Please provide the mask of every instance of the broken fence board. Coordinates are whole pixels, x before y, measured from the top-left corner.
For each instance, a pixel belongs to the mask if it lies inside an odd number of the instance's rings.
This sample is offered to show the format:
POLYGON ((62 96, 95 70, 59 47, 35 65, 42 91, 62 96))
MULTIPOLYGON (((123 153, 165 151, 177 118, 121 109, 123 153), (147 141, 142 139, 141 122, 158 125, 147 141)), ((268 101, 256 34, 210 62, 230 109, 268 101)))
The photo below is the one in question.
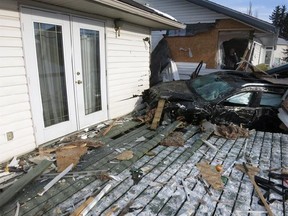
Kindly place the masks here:
POLYGON ((10 200, 29 183, 39 176, 40 175, 53 163, 52 161, 44 160, 42 162, 26 174, 18 180, 11 186, 2 193, 1 192, 0 199, 0 207, 7 203, 10 200))
POLYGON ((165 99, 160 99, 158 102, 157 108, 155 113, 151 127, 152 130, 156 130, 157 126, 158 127, 161 117, 162 113, 165 103, 165 99))

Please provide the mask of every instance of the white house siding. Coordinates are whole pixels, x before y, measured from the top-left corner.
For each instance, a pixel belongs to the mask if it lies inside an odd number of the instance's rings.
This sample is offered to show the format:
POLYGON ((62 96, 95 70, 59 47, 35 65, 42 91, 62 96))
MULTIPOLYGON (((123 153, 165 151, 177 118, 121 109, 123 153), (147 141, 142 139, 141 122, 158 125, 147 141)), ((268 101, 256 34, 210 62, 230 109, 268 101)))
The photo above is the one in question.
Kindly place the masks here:
POLYGON ((284 40, 285 39, 278 38, 277 47, 276 45, 276 50, 274 50, 274 54, 273 65, 274 67, 284 64, 288 63, 286 62, 282 59, 286 57, 286 56, 284 52, 284 51, 288 49, 288 41, 284 40))
POLYGON ((0 148, 1 146, 0 155, 0 162, 5 161, 13 157, 33 150, 36 147, 33 132, 32 121, 30 107, 26 77, 24 64, 22 44, 20 24, 20 15, 18 9, 17 2, 9 0, 1 0, 0 9, 0 148), (13 132, 14 138, 10 141, 7 140, 7 132, 13 132))
MULTIPOLYGON (((199 6, 184 0, 177 0, 179 1, 173 0, 134 0, 142 4, 147 4, 151 7, 161 11, 168 14, 172 16, 179 21, 186 24, 200 23, 213 23, 218 19, 227 19, 228 17, 224 15, 217 13, 205 8, 199 6)), ((152 34, 152 49, 154 49, 158 43, 162 38, 162 35, 166 33, 162 31, 153 31, 152 34)))
POLYGON ((228 18, 228 17, 205 8, 199 6, 184 0, 134 0, 142 4, 147 4, 151 7, 159 10, 172 16, 182 23, 191 24, 200 22, 203 23, 208 23, 215 22, 216 19, 224 19, 228 18))
POLYGON ((140 100, 138 96, 133 98, 133 95, 140 95, 144 89, 149 88, 149 58, 150 52, 149 43, 142 40, 147 37, 150 37, 150 31, 148 28, 142 27, 127 23, 124 23, 120 30, 120 36, 116 36, 114 28, 114 24, 112 21, 107 23, 106 35, 107 63, 107 77, 109 114, 109 118, 113 118, 121 116, 130 112, 135 108, 136 103, 140 100))

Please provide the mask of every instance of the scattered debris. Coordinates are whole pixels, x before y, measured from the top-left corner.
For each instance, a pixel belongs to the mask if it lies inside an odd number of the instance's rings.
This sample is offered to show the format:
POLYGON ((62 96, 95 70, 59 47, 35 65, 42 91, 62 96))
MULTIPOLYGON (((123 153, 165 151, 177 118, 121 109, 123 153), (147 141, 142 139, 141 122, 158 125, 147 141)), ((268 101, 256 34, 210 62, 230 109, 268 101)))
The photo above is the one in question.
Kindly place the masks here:
POLYGON ((55 184, 65 175, 73 168, 73 163, 71 164, 64 170, 60 173, 52 180, 45 186, 42 192, 38 193, 39 196, 43 196, 43 194, 47 191, 55 184))
POLYGON ((228 139, 232 139, 234 140, 240 137, 242 137, 246 138, 250 136, 249 134, 249 130, 247 129, 234 124, 231 124, 227 126, 225 125, 216 126, 215 131, 214 130, 215 135, 223 137, 228 139))
POLYGON ((221 179, 221 174, 215 170, 215 167, 210 165, 207 161, 203 161, 201 162, 196 164, 196 166, 200 171, 201 175, 207 182, 209 184, 215 189, 218 190, 222 190, 224 187, 224 185, 221 179))
MULTIPOLYGON (((107 170, 83 170, 85 171, 70 172, 66 174, 66 175, 62 177, 69 178, 83 177, 94 176, 99 177, 100 180, 101 178, 101 176, 104 175, 110 175, 107 172, 107 170)), ((47 174, 43 174, 39 179, 40 180, 44 179, 55 178, 60 173, 45 173, 47 174)))
POLYGON ((13 157, 13 158, 8 165, 8 167, 17 167, 15 168, 19 167, 19 159, 16 158, 18 157, 13 157))
MULTIPOLYGON (((260 169, 256 167, 252 166, 248 164, 246 164, 246 166, 248 169, 250 174, 253 175, 257 175, 259 173, 260 169)), ((244 166, 241 164, 236 164, 235 167, 236 169, 244 173, 246 172, 244 166)))
POLYGON ((162 142, 160 142, 161 145, 166 146, 184 146, 185 141, 183 137, 183 133, 181 132, 173 132, 167 136, 162 142))
POLYGON ((223 170, 223 166, 221 164, 217 164, 215 167, 216 171, 222 173, 223 170))
POLYGON ((17 201, 16 206, 15 216, 18 216, 19 215, 20 207, 20 203, 18 202, 17 201))
POLYGON ((210 121, 204 120, 200 123, 200 129, 202 132, 215 131, 216 125, 211 123, 210 121))
POLYGON ((112 128, 116 123, 118 119, 119 118, 115 119, 103 132, 102 135, 105 136, 112 128))
POLYGON ((142 142, 146 140, 147 139, 143 136, 137 139, 136 140, 135 142, 142 142))
POLYGON ((132 206, 134 202, 134 200, 130 200, 124 208, 120 211, 119 216, 123 216, 130 212, 131 212, 130 209, 131 205, 132 206))
POLYGON ((116 159, 121 161, 125 160, 129 160, 133 158, 133 151, 129 150, 125 151, 115 157, 116 159))
POLYGON ((183 186, 185 193, 187 201, 188 201, 192 200, 190 198, 190 194, 188 193, 188 189, 189 190, 185 181, 183 180, 181 180, 181 182, 183 186))
POLYGON ((202 175, 197 175, 196 177, 198 181, 202 184, 206 192, 211 196, 213 195, 210 189, 209 190, 209 186, 206 182, 201 176, 202 175))
POLYGON ((266 209, 269 216, 273 216, 274 215, 269 205, 266 201, 260 189, 256 183, 254 178, 254 174, 252 174, 246 164, 247 163, 243 163, 243 166, 245 170, 245 172, 248 176, 257 194, 264 205, 265 209, 266 209))
POLYGON ((146 152, 145 155, 152 157, 156 155, 156 153, 152 151, 148 151, 150 152, 146 152))
POLYGON ((43 173, 52 163, 52 161, 44 160, 38 165, 37 165, 31 170, 18 180, 12 185, 3 192, 0 195, 0 207, 7 203, 11 199, 20 191, 29 183, 43 173))
POLYGON ((203 142, 204 143, 212 149, 216 151, 219 151, 219 149, 208 141, 203 139, 201 139, 203 142))
POLYGON ((102 172, 96 177, 102 181, 104 181, 114 179, 106 172, 102 172))
POLYGON ((117 205, 113 205, 108 211, 105 215, 106 216, 113 216, 114 213, 119 210, 119 206, 117 205))
POLYGON ((48 160, 53 161, 51 157, 51 156, 41 154, 41 155, 36 156, 31 158, 29 158, 29 161, 35 164, 39 164, 40 163, 44 160, 48 160))
POLYGON ((93 197, 89 197, 89 199, 84 203, 82 203, 86 205, 82 205, 77 209, 76 209, 74 213, 70 215, 77 216, 79 215, 83 216, 87 215, 89 212, 110 189, 112 186, 111 184, 107 184, 102 190, 95 198, 93 197))
POLYGON ((139 182, 142 178, 144 174, 142 169, 140 169, 132 168, 130 171, 132 178, 134 186, 135 185, 139 183, 139 182))

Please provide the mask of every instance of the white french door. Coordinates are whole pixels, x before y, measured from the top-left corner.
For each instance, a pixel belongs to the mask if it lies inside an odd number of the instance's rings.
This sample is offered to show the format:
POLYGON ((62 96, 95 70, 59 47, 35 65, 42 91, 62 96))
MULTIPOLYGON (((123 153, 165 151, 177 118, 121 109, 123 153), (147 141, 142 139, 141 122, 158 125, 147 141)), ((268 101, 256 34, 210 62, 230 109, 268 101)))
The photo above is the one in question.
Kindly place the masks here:
POLYGON ((74 53, 80 54, 74 60, 75 81, 77 97, 78 113, 80 128, 88 126, 98 121, 103 121, 107 119, 107 107, 105 77, 105 62, 104 55, 105 57, 104 36, 104 24, 99 22, 73 17, 72 20, 74 53))
POLYGON ((50 13, 27 8, 22 8, 22 20, 23 30, 24 50, 30 97, 37 144, 41 144, 67 134, 107 119, 107 110, 105 76, 105 59, 104 36, 104 27, 103 23, 84 19, 76 18, 66 15, 50 13))

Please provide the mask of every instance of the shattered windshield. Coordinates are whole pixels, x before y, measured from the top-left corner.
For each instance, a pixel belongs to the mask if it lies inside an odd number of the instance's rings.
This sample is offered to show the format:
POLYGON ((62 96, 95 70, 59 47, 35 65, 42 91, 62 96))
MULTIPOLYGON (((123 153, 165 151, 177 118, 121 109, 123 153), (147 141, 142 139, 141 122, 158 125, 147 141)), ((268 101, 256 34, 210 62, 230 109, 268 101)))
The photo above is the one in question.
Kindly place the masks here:
POLYGON ((204 99, 208 101, 211 101, 222 97, 227 93, 233 89, 233 86, 226 81, 222 79, 217 75, 213 74, 210 75, 204 76, 203 76, 193 80, 189 83, 189 87, 191 88, 204 99))

